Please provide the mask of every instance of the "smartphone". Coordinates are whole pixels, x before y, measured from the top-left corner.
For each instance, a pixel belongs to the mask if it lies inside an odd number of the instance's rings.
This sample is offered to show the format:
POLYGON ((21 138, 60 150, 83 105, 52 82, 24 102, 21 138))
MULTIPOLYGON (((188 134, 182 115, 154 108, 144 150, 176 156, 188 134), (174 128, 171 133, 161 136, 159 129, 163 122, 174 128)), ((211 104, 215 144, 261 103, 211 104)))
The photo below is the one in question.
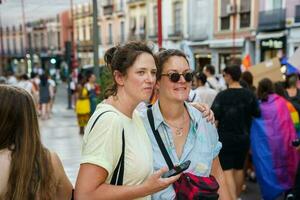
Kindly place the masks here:
POLYGON ((187 169, 188 169, 189 166, 191 162, 192 161, 188 160, 184 162, 177 166, 173 166, 175 167, 162 175, 163 178, 166 178, 177 175, 178 174, 179 174, 187 169))

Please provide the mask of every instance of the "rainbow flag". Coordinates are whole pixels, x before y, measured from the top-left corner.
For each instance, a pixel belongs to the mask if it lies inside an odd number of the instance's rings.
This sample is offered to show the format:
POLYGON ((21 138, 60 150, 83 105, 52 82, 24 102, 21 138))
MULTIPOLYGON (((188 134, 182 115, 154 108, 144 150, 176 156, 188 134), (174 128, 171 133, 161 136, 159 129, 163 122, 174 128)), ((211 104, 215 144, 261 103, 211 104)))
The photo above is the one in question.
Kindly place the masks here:
POLYGON ((289 111, 285 99, 275 94, 269 95, 268 101, 260 103, 261 117, 253 120, 250 137, 251 139, 251 146, 254 164, 258 182, 264 200, 274 200, 284 192, 292 188, 293 186, 299 159, 297 151, 291 144, 292 140, 297 139, 296 131, 289 111))
POLYGON ((286 100, 286 103, 290 113, 292 120, 294 124, 294 126, 296 130, 298 136, 300 139, 300 126, 299 115, 297 111, 291 102, 290 102, 286 100))

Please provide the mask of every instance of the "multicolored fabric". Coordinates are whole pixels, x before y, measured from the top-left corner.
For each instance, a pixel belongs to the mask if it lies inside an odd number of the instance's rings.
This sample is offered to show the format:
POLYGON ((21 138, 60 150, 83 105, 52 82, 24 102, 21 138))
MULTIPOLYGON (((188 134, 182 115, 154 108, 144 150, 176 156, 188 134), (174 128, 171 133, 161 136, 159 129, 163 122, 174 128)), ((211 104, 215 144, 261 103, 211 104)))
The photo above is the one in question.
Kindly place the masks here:
POLYGON ((183 173, 179 179, 173 184, 175 190, 176 196, 175 200, 190 200, 199 199, 203 200, 207 199, 212 200, 217 200, 219 196, 218 193, 219 185, 215 178, 213 176, 205 177, 196 176, 196 175, 189 173, 183 173))
POLYGON ((300 139, 300 126, 299 115, 297 111, 291 102, 287 101, 286 102, 287 106, 290 112, 291 117, 294 124, 294 126, 296 130, 298 136, 300 139))
POLYGON ((250 137, 251 137, 251 142, 252 154, 258 182, 260 186, 261 192, 264 200, 274 200, 283 193, 293 187, 299 158, 296 149, 291 145, 292 141, 297 138, 296 131, 288 109, 286 103, 285 99, 275 94, 273 94, 268 96, 268 101, 260 103, 261 117, 253 120, 250 137))

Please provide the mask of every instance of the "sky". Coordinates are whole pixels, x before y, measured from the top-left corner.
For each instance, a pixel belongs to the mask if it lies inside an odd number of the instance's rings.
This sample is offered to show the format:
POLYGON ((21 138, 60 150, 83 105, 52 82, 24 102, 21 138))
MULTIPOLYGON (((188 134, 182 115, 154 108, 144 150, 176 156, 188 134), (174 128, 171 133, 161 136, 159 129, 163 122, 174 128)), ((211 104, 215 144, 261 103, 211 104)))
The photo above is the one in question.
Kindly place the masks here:
MULTIPOLYGON (((66 10, 70 9, 70 0, 24 0, 25 16, 26 22, 28 22, 43 18, 54 17, 60 12, 66 10)), ((22 7, 21 0, 2 0, 2 4, 0 4, 0 14, 2 25, 3 26, 17 25, 22 23, 22 7)), ((73 0, 74 5, 82 3, 87 3, 93 0, 73 0)))

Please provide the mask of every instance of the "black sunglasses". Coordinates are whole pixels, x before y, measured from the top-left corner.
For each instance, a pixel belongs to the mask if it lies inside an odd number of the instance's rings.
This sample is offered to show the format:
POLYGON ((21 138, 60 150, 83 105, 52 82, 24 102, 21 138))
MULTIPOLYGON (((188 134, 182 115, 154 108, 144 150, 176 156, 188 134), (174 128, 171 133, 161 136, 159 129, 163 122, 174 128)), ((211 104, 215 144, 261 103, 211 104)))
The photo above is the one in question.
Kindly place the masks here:
POLYGON ((170 72, 172 73, 165 74, 161 74, 161 76, 168 76, 170 81, 171 81, 175 83, 179 81, 180 79, 181 74, 184 78, 186 82, 191 82, 193 78, 193 76, 192 72, 186 72, 179 74, 181 73, 175 72, 170 72))

